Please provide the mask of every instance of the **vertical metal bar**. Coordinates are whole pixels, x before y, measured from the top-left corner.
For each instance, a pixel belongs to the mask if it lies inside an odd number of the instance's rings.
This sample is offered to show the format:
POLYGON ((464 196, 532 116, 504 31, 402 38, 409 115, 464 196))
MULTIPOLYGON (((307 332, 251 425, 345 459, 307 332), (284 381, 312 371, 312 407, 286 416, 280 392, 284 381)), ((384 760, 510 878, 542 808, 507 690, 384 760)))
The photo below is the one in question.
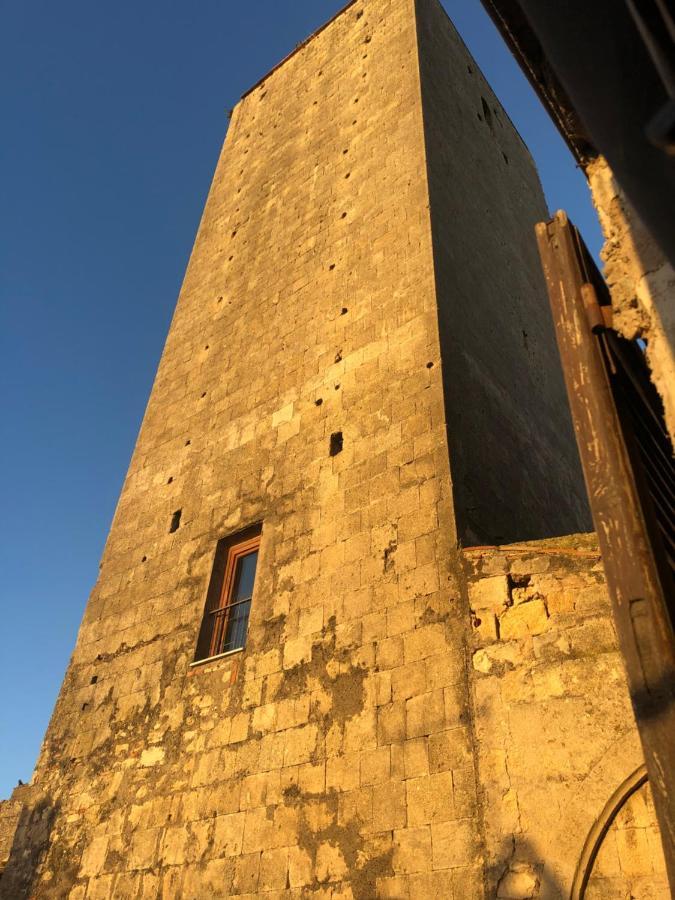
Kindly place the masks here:
POLYGON ((217 609, 212 612, 213 623, 211 640, 209 652, 209 656, 213 657, 219 654, 222 650, 222 640, 226 614, 226 609, 217 609))
POLYGON ((672 626, 645 515, 614 402, 599 339, 593 333, 585 307, 588 303, 587 289, 581 289, 587 280, 576 231, 561 211, 551 222, 537 224, 536 232, 549 295, 574 426, 595 526, 603 559, 617 633, 626 668, 628 686, 641 739, 661 833, 671 891, 675 894, 675 649, 672 626))
POLYGON ((646 48, 669 96, 675 98, 675 68, 672 61, 672 46, 673 38, 670 30, 673 24, 667 9, 654 0, 626 0, 626 4, 646 48))

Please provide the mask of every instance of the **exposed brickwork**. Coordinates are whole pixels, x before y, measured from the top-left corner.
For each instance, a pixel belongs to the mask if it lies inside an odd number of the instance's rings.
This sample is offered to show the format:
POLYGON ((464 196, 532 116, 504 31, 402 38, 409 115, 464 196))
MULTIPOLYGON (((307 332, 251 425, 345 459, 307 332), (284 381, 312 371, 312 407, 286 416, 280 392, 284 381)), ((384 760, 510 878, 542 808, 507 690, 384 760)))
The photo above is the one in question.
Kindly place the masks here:
POLYGON ((234 110, 153 391, 72 659, 22 811, 0 892, 4 898, 203 898, 207 897, 479 899, 498 877, 539 879, 538 863, 502 853, 502 843, 535 832, 533 793, 568 777, 569 753, 550 750, 541 788, 514 764, 503 796, 504 759, 528 728, 548 736, 543 704, 550 687, 536 678, 568 661, 570 708, 592 710, 579 740, 594 740, 611 708, 635 755, 636 741, 605 610, 594 620, 599 569, 578 571, 589 606, 569 609, 547 581, 560 566, 517 569, 518 550, 475 555, 468 590, 457 541, 513 530, 559 530, 582 515, 567 450, 569 434, 549 325, 539 312, 544 287, 530 247, 532 223, 545 209, 532 161, 434 0, 364 0, 352 5, 265 79, 234 110), (246 652, 191 668, 217 541, 264 522, 246 652), (597 666, 603 635, 612 661, 598 710, 573 678, 585 676, 583 646, 597 666), (512 415, 518 403, 491 357, 503 348, 514 369, 511 387, 529 413, 512 415), (519 361, 508 328, 527 320, 530 355, 519 361), (498 133, 476 118, 483 95, 495 111, 498 133), (559 614, 574 653, 555 642, 550 623, 559 614), (423 58, 446 53, 452 65, 430 70, 423 58), (523 478, 523 445, 528 445, 532 476, 523 478), (451 328, 470 318, 459 347, 451 328), (456 142, 453 154, 442 150, 440 134, 456 142), (511 411, 491 421, 502 397, 511 411), (536 725, 525 721, 530 700, 536 725), (463 186, 453 198, 445 183, 463 186))

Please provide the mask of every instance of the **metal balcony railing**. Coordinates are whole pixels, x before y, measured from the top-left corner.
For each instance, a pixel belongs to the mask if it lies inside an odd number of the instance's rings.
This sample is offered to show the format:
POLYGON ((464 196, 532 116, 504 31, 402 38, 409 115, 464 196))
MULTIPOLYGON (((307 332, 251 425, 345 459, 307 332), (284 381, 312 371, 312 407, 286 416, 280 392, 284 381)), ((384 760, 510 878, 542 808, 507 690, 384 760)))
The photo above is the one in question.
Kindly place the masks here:
POLYGON ((252 597, 233 602, 224 607, 213 610, 209 614, 211 618, 211 631, 210 656, 215 656, 245 647, 248 622, 252 597))

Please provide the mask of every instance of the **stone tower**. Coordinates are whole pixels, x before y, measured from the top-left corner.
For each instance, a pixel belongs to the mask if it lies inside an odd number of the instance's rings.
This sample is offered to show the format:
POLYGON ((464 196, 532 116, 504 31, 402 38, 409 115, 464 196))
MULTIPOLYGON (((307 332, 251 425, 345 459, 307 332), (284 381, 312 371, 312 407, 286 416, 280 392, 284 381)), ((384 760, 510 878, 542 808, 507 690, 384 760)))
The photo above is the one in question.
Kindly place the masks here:
MULTIPOLYGON (((0 812, 12 824, 0 892, 5 897, 144 898, 450 898, 558 896, 572 876, 587 831, 626 768, 641 761, 592 539, 538 540, 585 529, 586 507, 532 230, 548 214, 531 157, 436 0, 356 0, 246 94, 233 113, 150 400, 75 649, 33 778, 0 812), (573 810, 575 829, 563 828, 565 809, 573 810)), ((645 790, 641 839, 655 839, 645 790)), ((658 851, 637 856, 648 870, 658 851)))

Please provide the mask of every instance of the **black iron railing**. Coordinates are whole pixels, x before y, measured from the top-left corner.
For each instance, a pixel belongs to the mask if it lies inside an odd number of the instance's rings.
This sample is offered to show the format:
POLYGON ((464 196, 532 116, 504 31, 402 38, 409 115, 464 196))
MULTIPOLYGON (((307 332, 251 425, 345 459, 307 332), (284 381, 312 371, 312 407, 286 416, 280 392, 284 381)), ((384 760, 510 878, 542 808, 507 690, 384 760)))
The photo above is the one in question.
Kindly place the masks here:
POLYGON ((210 611, 211 623, 211 632, 210 655, 213 656, 243 648, 245 644, 251 603, 251 597, 233 602, 224 607, 210 611))

